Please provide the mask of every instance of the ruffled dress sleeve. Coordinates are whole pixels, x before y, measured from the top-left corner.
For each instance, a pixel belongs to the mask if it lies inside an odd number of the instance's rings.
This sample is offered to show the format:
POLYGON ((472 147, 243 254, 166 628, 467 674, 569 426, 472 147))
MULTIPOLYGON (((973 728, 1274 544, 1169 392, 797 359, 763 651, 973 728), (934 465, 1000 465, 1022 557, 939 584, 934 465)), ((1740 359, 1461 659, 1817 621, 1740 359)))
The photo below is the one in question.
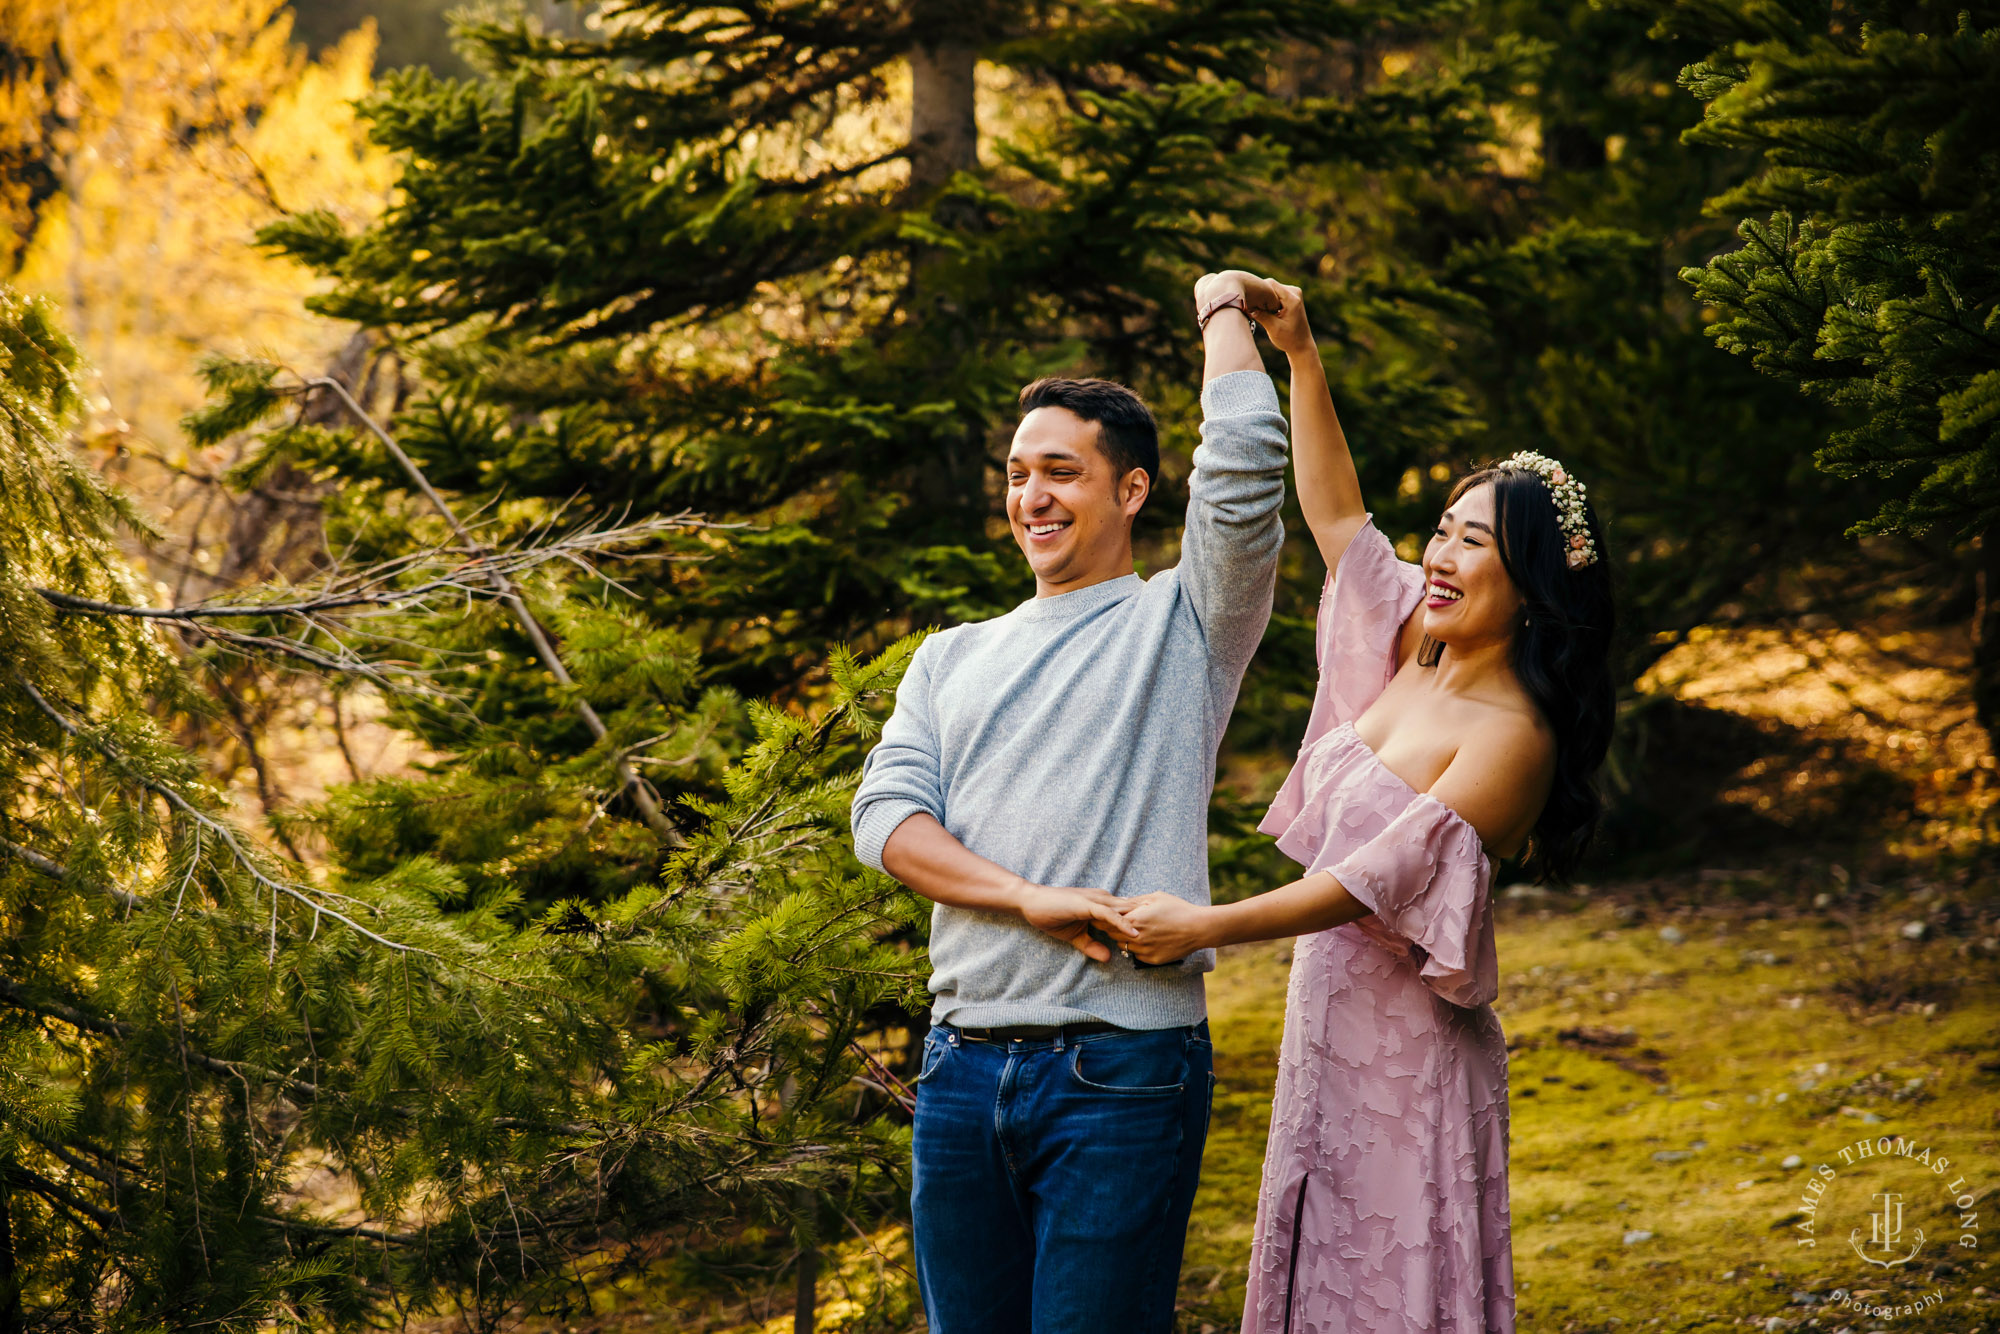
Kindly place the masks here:
POLYGON ((1490 1003, 1498 994, 1498 975, 1491 896, 1493 870, 1475 829, 1458 814, 1428 794, 1418 794, 1385 828, 1326 868, 1345 889, 1373 911, 1353 924, 1392 951, 1415 962, 1424 985, 1447 1001, 1468 1007, 1490 1003))
POLYGON ((1296 821, 1305 803, 1304 761, 1318 741, 1333 727, 1356 720, 1386 687, 1397 669, 1397 648, 1401 627, 1422 598, 1422 567, 1398 559, 1390 542, 1374 524, 1371 515, 1347 546, 1326 580, 1316 620, 1316 650, 1319 675, 1312 711, 1300 750, 1300 760, 1286 779, 1259 829, 1279 836, 1296 821))

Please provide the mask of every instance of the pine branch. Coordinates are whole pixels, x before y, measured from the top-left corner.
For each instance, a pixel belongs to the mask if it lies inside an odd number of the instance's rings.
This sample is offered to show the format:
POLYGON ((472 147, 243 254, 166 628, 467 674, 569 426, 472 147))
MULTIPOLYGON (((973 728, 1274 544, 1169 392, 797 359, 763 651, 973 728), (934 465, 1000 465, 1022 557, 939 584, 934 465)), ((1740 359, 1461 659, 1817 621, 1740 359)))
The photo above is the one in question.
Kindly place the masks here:
POLYGON ((24 1187, 54 1204, 82 1216, 105 1232, 124 1230, 125 1224, 119 1216, 89 1203, 35 1172, 12 1162, 0 1162, 0 1176, 4 1176, 9 1184, 24 1187))
POLYGON ((144 1179, 147 1171, 140 1165, 119 1157, 86 1142, 81 1145, 98 1161, 111 1163, 111 1169, 100 1166, 89 1159, 72 1152, 64 1145, 44 1135, 30 1130, 28 1134, 40 1148, 49 1153, 73 1170, 117 1191, 122 1187, 124 1177, 144 1179))
POLYGON ((354 1237, 392 1245, 418 1247, 428 1244, 429 1239, 422 1234, 396 1233, 361 1225, 332 1225, 318 1224, 272 1215, 264 1215, 261 1220, 285 1232, 298 1232, 327 1237, 354 1237))
POLYGON ((294 900, 313 911, 316 919, 323 915, 341 923, 368 940, 401 954, 427 957, 446 964, 450 962, 437 952, 384 937, 298 888, 275 879, 265 873, 231 829, 185 799, 170 786, 134 769, 120 753, 87 737, 77 725, 52 706, 35 686, 17 674, 14 679, 35 705, 67 735, 91 747, 134 780, 218 838, 239 867, 266 889, 294 900))
MULTIPOLYGON (((14 979, 0 976, 0 1002, 27 1012, 58 1020, 80 1030, 121 1041, 132 1041, 137 1032, 130 1024, 94 1015, 64 1002, 32 998, 14 979)), ((221 1059, 203 1052, 182 1041, 176 1041, 176 1054, 192 1065, 231 1080, 244 1081, 247 1074, 275 1084, 295 1102, 304 1105, 316 1101, 322 1094, 315 1084, 244 1063, 221 1059)))
POLYGON ((129 910, 137 910, 144 907, 145 899, 115 887, 81 880, 62 864, 31 848, 0 837, 0 851, 12 856, 44 875, 63 883, 83 883, 129 910))

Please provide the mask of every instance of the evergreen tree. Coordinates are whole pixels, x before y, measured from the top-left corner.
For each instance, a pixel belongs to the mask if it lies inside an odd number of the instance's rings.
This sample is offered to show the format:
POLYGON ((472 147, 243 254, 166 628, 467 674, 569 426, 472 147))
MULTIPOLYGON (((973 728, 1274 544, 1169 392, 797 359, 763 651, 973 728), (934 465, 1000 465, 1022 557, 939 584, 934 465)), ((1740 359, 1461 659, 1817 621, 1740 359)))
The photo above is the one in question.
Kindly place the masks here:
MULTIPOLYGON (((466 83, 405 71, 367 105, 377 143, 402 157, 399 201, 358 235, 304 212, 264 235, 333 278, 317 309, 379 330, 423 386, 396 410, 393 429, 428 475, 471 513, 505 496, 520 523, 579 498, 651 514, 693 509, 749 524, 699 562, 622 579, 631 633, 672 637, 696 652, 706 679, 756 697, 813 700, 827 642, 880 646, 917 627, 994 615, 1031 589, 998 515, 1003 450, 1021 384, 1050 371, 1114 375, 1154 399, 1165 427, 1163 484, 1138 531, 1143 563, 1172 562, 1194 434, 1196 357, 1186 291, 1202 267, 1247 264, 1293 274, 1319 271, 1328 234, 1310 218, 1329 186, 1366 194, 1400 173, 1480 172, 1491 131, 1486 105, 1520 73, 1511 43, 1385 76, 1378 53, 1427 39, 1451 6, 1183 1, 1156 7, 815 0, 718 10, 673 2, 599 6, 586 37, 545 35, 526 22, 472 24, 464 35, 491 77, 466 83)), ((1372 324, 1360 288, 1336 295, 1357 312, 1334 374, 1344 414, 1388 497, 1411 456, 1445 454, 1471 425, 1420 309, 1403 305, 1372 324)), ((1293 741, 1302 725, 1310 611, 1282 616, 1240 713, 1244 746, 1293 741)), ((282 459, 374 494, 408 486, 363 432, 278 438, 282 459)), ((431 750, 454 755, 470 741, 440 719, 402 712, 431 750)), ((1317 559, 1301 545, 1287 561, 1290 582, 1317 584, 1317 559)), ((543 757, 577 753, 587 736, 543 736, 543 757)), ((415 824, 400 852, 444 852, 415 824)), ((642 858, 611 862, 613 877, 647 875, 642 858)), ((495 806, 492 846, 520 825, 495 806)), ((597 892, 575 874, 549 893, 597 892)), ((661 774, 703 790, 692 767, 661 774)), ((494 697, 543 687, 512 678, 494 697)))
POLYGON ((1692 0, 1663 8, 1660 26, 1699 42, 1711 54, 1689 65, 1681 80, 1706 106, 1689 141, 1759 154, 1762 170, 1711 202, 1719 214, 1743 218, 1741 246, 1683 274, 1718 317, 1710 331, 1718 345, 1839 410, 1844 420, 1815 456, 1827 472, 1864 481, 1874 514, 1854 526, 1855 533, 1978 535, 1981 602, 1976 622, 1978 710, 1990 734, 2000 727, 2000 296, 2000 11, 1989 5, 1833 5, 1804 0, 1773 6, 1692 0))
MULTIPOLYGON (((1714 239, 1698 208, 1738 164, 1692 160, 1675 138, 1692 115, 1670 85, 1689 52, 1651 39, 1629 11, 1535 3, 1418 7, 1181 3, 1164 6, 810 3, 732 11, 662 3, 603 6, 590 37, 548 37, 519 22, 467 30, 494 77, 472 85, 406 73, 369 106, 378 141, 403 155, 402 203, 358 236, 302 214, 266 234, 335 278, 319 308, 381 329, 420 366, 429 394, 403 408, 400 431, 443 485, 472 497, 590 495, 655 511, 695 507, 758 525, 686 578, 633 586, 648 620, 695 635, 708 670, 750 694, 798 689, 829 639, 878 644, 912 626, 993 614, 1027 591, 997 520, 997 464, 1020 382, 1054 368, 1116 375, 1155 398, 1167 427, 1167 487, 1141 519, 1141 561, 1170 562, 1194 404, 1184 288, 1201 266, 1242 263, 1302 278, 1378 521, 1408 548, 1465 465, 1529 447, 1570 459, 1594 479, 1626 577, 1624 678, 1852 519, 1845 496, 1798 462, 1819 421, 1761 378, 1706 357, 1698 311, 1671 278, 1714 239)), ((1289 747, 1303 724, 1318 559, 1294 542, 1271 634, 1246 684, 1229 743, 1235 751, 1289 747)), ((312 460, 345 476, 369 463, 330 444, 312 460)))
MULTIPOLYGON (((10 655, 0 697, 0 1328, 251 1328, 273 1320, 351 1326, 382 1310, 460 1310, 487 1328, 506 1311, 558 1309, 574 1299, 578 1256, 611 1268, 646 1263, 658 1238, 736 1235, 748 1219, 811 1238, 815 1216, 865 1218, 892 1199, 904 1132, 882 1117, 900 1091, 856 1037, 872 1009, 907 1004, 917 958, 880 942, 909 926, 912 903, 882 877, 859 875, 841 841, 854 748, 913 645, 905 641, 867 667, 836 655, 827 706, 814 717, 755 710, 756 744, 718 777, 716 798, 684 814, 679 847, 613 902, 556 901, 524 923, 515 888, 473 886, 459 867, 432 856, 343 857, 317 873, 268 854, 153 721, 156 712, 202 706, 152 627, 171 620, 223 651, 269 654, 420 695, 441 711, 470 692, 414 659, 370 660, 367 648, 406 641, 439 595, 505 602, 498 584, 606 545, 440 552, 184 608, 150 607, 113 541, 140 517, 67 455, 60 432, 76 405, 76 357, 42 305, 0 290, 0 601, 10 655), (803 1187, 824 1203, 801 1214, 803 1187)), ((394 848, 397 821, 483 797, 445 781, 422 792, 339 792, 319 819, 339 844, 394 848)), ((616 763, 606 755, 534 778, 545 805, 582 837, 616 763)), ((560 624, 558 591, 541 605, 560 624)))
MULTIPOLYGON (((998 451, 1021 383, 1054 368, 1087 369, 1132 381, 1165 409, 1173 476, 1185 475, 1194 364, 1185 290, 1201 266, 1239 260, 1296 272, 1319 262, 1318 238, 1274 198, 1287 179, 1334 163, 1363 173, 1472 164, 1488 133, 1482 104, 1512 70, 1506 49, 1456 67, 1302 93, 1282 68, 1295 44, 1366 51, 1434 20, 1430 8, 1288 0, 1248 7, 1190 0, 1155 7, 805 0, 732 9, 663 2, 601 6, 586 38, 544 36, 526 24, 474 24, 465 35, 493 76, 470 84, 407 71, 368 105, 377 141, 403 155, 400 202, 358 236, 305 213, 265 233, 336 280, 317 308, 383 330, 420 363, 430 393, 403 408, 398 429, 441 487, 470 496, 540 496, 752 518, 759 524, 693 576, 642 587, 649 616, 697 634, 710 668, 749 693, 789 690, 809 675, 826 641, 884 642, 908 626, 993 613, 1025 594, 1025 578, 994 524, 998 451)), ((1355 376, 1354 410, 1388 444, 1455 418, 1423 369, 1372 364, 1355 376)), ((1146 517, 1156 555, 1175 518, 1171 489, 1146 517)), ((366 459, 323 456, 348 476, 369 475, 366 459)))
POLYGON ((1492 0, 1474 12, 1469 30, 1476 41, 1506 32, 1538 44, 1537 77, 1509 96, 1507 122, 1516 128, 1505 166, 1478 190, 1450 193, 1429 181, 1414 190, 1416 228, 1398 248, 1443 256, 1413 299, 1434 299, 1458 346, 1452 364, 1483 426, 1479 449, 1492 457, 1530 448, 1575 463, 1609 525, 1611 549, 1621 564, 1622 679, 1629 681, 1727 602, 1777 609, 1773 573, 1819 557, 1853 514, 1851 489, 1812 474, 1799 458, 1828 420, 1754 372, 1708 356, 1700 308, 1673 278, 1681 266, 1722 244, 1727 231, 1701 213, 1703 200, 1743 174, 1742 154, 1689 154, 1678 136, 1697 116, 1672 85, 1692 49, 1648 33, 1645 18, 1621 7, 1526 0, 1492 0))

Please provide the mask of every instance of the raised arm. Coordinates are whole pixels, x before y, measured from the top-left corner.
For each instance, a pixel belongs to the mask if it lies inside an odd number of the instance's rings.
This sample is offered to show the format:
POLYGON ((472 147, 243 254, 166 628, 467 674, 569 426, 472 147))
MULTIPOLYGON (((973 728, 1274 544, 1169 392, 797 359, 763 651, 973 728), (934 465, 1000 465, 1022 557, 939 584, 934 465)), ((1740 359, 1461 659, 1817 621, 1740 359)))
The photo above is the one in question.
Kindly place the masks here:
POLYGON ((1203 320, 1204 364, 1202 443, 1196 450, 1177 578, 1207 640, 1212 695, 1219 715, 1227 715, 1244 671, 1268 624, 1281 546, 1286 427, 1271 380, 1263 370, 1249 324, 1249 311, 1265 312, 1276 306, 1268 284, 1252 275, 1235 271, 1207 275, 1195 286, 1197 311, 1203 320))
POLYGON ((1306 315, 1301 288, 1272 283, 1282 305, 1277 312, 1258 316, 1274 345, 1286 353, 1290 365, 1294 476, 1303 515, 1329 570, 1333 569, 1367 517, 1356 470, 1334 407, 1323 364, 1306 315))

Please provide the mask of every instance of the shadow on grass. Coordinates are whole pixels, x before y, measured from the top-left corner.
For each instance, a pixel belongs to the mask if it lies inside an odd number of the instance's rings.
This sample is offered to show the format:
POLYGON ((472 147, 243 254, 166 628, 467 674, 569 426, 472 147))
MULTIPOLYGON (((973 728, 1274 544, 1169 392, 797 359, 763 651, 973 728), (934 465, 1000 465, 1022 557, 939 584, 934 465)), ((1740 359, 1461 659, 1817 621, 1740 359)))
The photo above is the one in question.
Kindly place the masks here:
POLYGON ((1908 778, 1878 764, 1865 746, 1855 740, 1668 698, 1647 701, 1626 722, 1611 793, 1590 868, 1592 875, 1644 875, 1745 860, 1767 863, 1791 855, 1845 856, 1880 846, 1886 834, 1911 820, 1915 789, 1908 778))

